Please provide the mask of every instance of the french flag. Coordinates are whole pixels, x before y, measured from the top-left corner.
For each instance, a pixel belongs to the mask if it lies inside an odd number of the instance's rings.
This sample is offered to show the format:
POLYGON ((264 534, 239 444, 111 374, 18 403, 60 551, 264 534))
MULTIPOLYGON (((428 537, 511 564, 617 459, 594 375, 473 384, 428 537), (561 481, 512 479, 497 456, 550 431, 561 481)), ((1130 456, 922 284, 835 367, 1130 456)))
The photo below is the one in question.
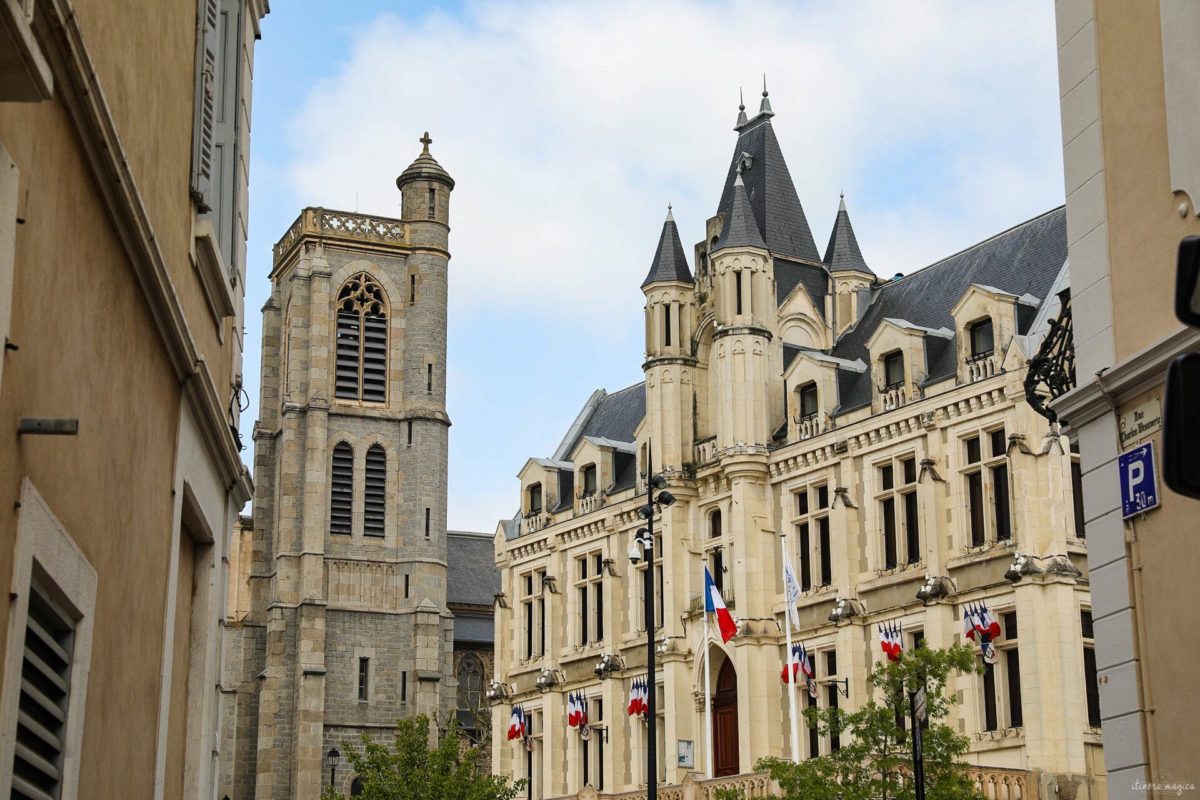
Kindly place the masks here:
POLYGON ((792 646, 788 661, 781 674, 782 679, 785 684, 798 680, 801 671, 807 677, 812 677, 812 671, 808 661, 806 650, 802 643, 797 643, 792 646))
POLYGON ((510 718, 510 725, 507 736, 507 740, 523 739, 526 729, 525 712, 521 706, 514 706, 510 718))
POLYGON ((964 608, 963 617, 964 635, 965 637, 974 641, 976 636, 976 630, 971 612, 966 608, 964 608))
POLYGON ((990 639, 998 639, 1001 635, 1001 627, 999 622, 992 613, 985 605, 981 607, 982 622, 990 639))
POLYGON ((706 565, 704 569, 705 587, 705 613, 715 613, 724 644, 737 634, 737 626, 727 608, 712 578, 706 565))
POLYGON ((635 679, 632 684, 630 702, 628 706, 627 712, 629 716, 640 715, 644 714, 648 711, 647 692, 647 687, 645 682, 640 679, 635 679))
POLYGON ((577 701, 577 696, 573 693, 568 693, 568 704, 567 708, 568 714, 568 723, 569 727, 576 727, 579 723, 579 709, 577 701))
POLYGON ((901 629, 890 623, 888 625, 879 625, 879 632, 881 648, 891 662, 901 661, 902 653, 901 629))

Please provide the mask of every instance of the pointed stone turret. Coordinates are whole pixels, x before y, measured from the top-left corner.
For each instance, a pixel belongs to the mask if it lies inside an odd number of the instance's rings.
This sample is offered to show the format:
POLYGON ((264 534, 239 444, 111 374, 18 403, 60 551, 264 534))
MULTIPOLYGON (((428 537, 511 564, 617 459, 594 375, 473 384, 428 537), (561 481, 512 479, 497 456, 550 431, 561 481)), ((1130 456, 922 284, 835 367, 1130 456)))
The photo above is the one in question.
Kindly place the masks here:
POLYGON ((755 219, 742 177, 742 171, 739 167, 734 183, 730 213, 714 251, 730 247, 753 247, 767 249, 766 245, 756 223, 755 219))
POLYGON ((745 110, 744 99, 741 88, 739 86, 739 113, 737 119, 737 123, 735 126, 735 130, 739 130, 749 121, 745 110))
POLYGON ((823 262, 831 272, 850 270, 871 273, 862 255, 848 215, 843 193, 840 199, 839 208, 826 250, 823 262))
POLYGON ((774 116, 770 103, 767 90, 765 72, 763 78, 763 84, 762 99, 760 105, 759 116, 770 117, 774 116))
POLYGON ((423 151, 396 179, 397 187, 403 191, 405 184, 415 181, 434 181, 444 184, 453 190, 455 184, 454 180, 429 152, 429 146, 432 142, 427 130, 419 141, 423 144, 423 151))
POLYGON ((664 282, 673 282, 694 283, 679 236, 670 205, 668 211, 662 230, 654 258, 649 271, 641 286, 643 288, 653 283, 664 282))

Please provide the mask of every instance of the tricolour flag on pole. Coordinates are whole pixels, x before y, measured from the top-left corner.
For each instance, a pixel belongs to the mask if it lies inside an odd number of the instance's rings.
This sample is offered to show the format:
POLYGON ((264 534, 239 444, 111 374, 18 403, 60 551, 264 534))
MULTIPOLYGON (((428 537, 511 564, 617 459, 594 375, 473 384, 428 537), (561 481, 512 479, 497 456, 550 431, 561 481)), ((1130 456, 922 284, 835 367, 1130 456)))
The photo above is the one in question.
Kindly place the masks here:
POLYGON ((889 660, 895 662, 901 660, 903 647, 901 637, 902 633, 902 628, 892 623, 878 626, 881 648, 887 656, 889 660))
POLYGON ((737 626, 727 608, 706 565, 704 569, 705 587, 705 613, 715 613, 723 641, 727 643, 737 632, 737 626))
POLYGON ((999 621, 984 604, 981 608, 983 624, 990 639, 998 639, 1001 635, 1001 627, 999 621))
POLYGON ((794 644, 791 648, 781 674, 782 681, 786 684, 794 682, 797 678, 800 671, 800 658, 801 644, 794 644))
POLYGON ((645 681, 641 679, 636 679, 632 682, 630 700, 627 710, 628 715, 632 716, 637 715, 643 715, 647 713, 648 709, 647 685, 645 681))
POLYGON ((785 598, 788 614, 793 628, 799 629, 800 622, 796 605, 801 595, 802 591, 793 569, 790 557, 785 550, 784 557, 784 570, 785 598))
POLYGON ((522 707, 518 705, 514 705, 510 719, 510 725, 507 735, 507 740, 523 739, 526 727, 525 718, 525 714, 522 707))
POLYGON ((972 616, 970 612, 967 608, 964 608, 963 616, 964 634, 965 637, 974 641, 976 636, 976 631, 972 616))
POLYGON ((569 727, 577 727, 579 720, 579 711, 577 701, 577 697, 575 693, 569 693, 567 706, 568 720, 569 727))

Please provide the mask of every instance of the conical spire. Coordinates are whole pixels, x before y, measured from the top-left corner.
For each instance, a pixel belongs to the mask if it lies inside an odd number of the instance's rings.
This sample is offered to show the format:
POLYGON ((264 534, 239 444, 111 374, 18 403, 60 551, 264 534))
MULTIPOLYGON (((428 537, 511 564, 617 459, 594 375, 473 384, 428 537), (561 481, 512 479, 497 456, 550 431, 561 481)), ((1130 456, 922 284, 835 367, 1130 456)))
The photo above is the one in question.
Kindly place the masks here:
POLYGON ((668 210, 654 258, 646 278, 642 284, 642 288, 654 283, 663 282, 673 282, 694 283, 679 236, 670 204, 668 210))
POLYGON ((758 228, 742 178, 742 171, 739 167, 734 183, 731 208, 729 216, 714 251, 729 247, 741 246, 768 249, 758 228))
POLYGON ((823 261, 830 271, 853 270, 871 272, 862 255, 847 211, 843 193, 840 198, 839 208, 823 261))
POLYGON ((735 129, 738 130, 748 122, 748 118, 745 110, 744 99, 741 86, 739 89, 739 112, 735 129))
POLYGON ((770 103, 766 83, 766 77, 764 72, 763 77, 763 83, 762 100, 760 106, 759 115, 769 117, 774 116, 770 103))

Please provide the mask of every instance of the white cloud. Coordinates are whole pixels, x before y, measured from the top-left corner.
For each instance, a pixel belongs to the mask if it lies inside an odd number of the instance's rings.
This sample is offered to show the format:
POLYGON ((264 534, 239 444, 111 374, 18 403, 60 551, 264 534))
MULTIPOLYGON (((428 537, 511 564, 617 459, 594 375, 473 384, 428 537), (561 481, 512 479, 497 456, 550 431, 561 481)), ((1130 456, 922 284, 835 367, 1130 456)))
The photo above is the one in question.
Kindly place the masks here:
MULTIPOLYGON (((452 198, 451 325, 477 326, 497 308, 526 316, 526 332, 509 345, 515 360, 537 352, 540 337, 576 336, 584 352, 612 341, 612 325, 640 327, 640 283, 650 263, 668 200, 672 202, 687 252, 702 237, 705 218, 714 213, 733 146, 738 86, 744 86, 748 113, 759 108, 762 72, 767 73, 779 138, 818 245, 823 250, 843 188, 864 253, 880 274, 912 271, 1062 202, 1053 8, 1041 0, 998 5, 951 0, 815 3, 726 0, 722 2, 587 0, 580 2, 477 2, 455 17, 440 12, 412 20, 385 15, 357 33, 347 59, 304 96, 288 130, 293 203, 396 215, 399 199, 393 179, 419 152, 418 136, 428 128, 434 140, 432 152, 459 182, 452 198)), ((615 384, 642 355, 637 348, 560 367, 589 372, 595 385, 615 384)), ((506 460, 498 472, 516 502, 513 473, 531 453, 493 428, 486 432, 506 460)), ((453 524, 488 530, 507 506, 453 524)), ((452 351, 460 373, 500 369, 452 351)), ((516 396, 496 398, 495 419, 524 409, 516 396)), ((561 398, 568 418, 587 396, 561 398)))

